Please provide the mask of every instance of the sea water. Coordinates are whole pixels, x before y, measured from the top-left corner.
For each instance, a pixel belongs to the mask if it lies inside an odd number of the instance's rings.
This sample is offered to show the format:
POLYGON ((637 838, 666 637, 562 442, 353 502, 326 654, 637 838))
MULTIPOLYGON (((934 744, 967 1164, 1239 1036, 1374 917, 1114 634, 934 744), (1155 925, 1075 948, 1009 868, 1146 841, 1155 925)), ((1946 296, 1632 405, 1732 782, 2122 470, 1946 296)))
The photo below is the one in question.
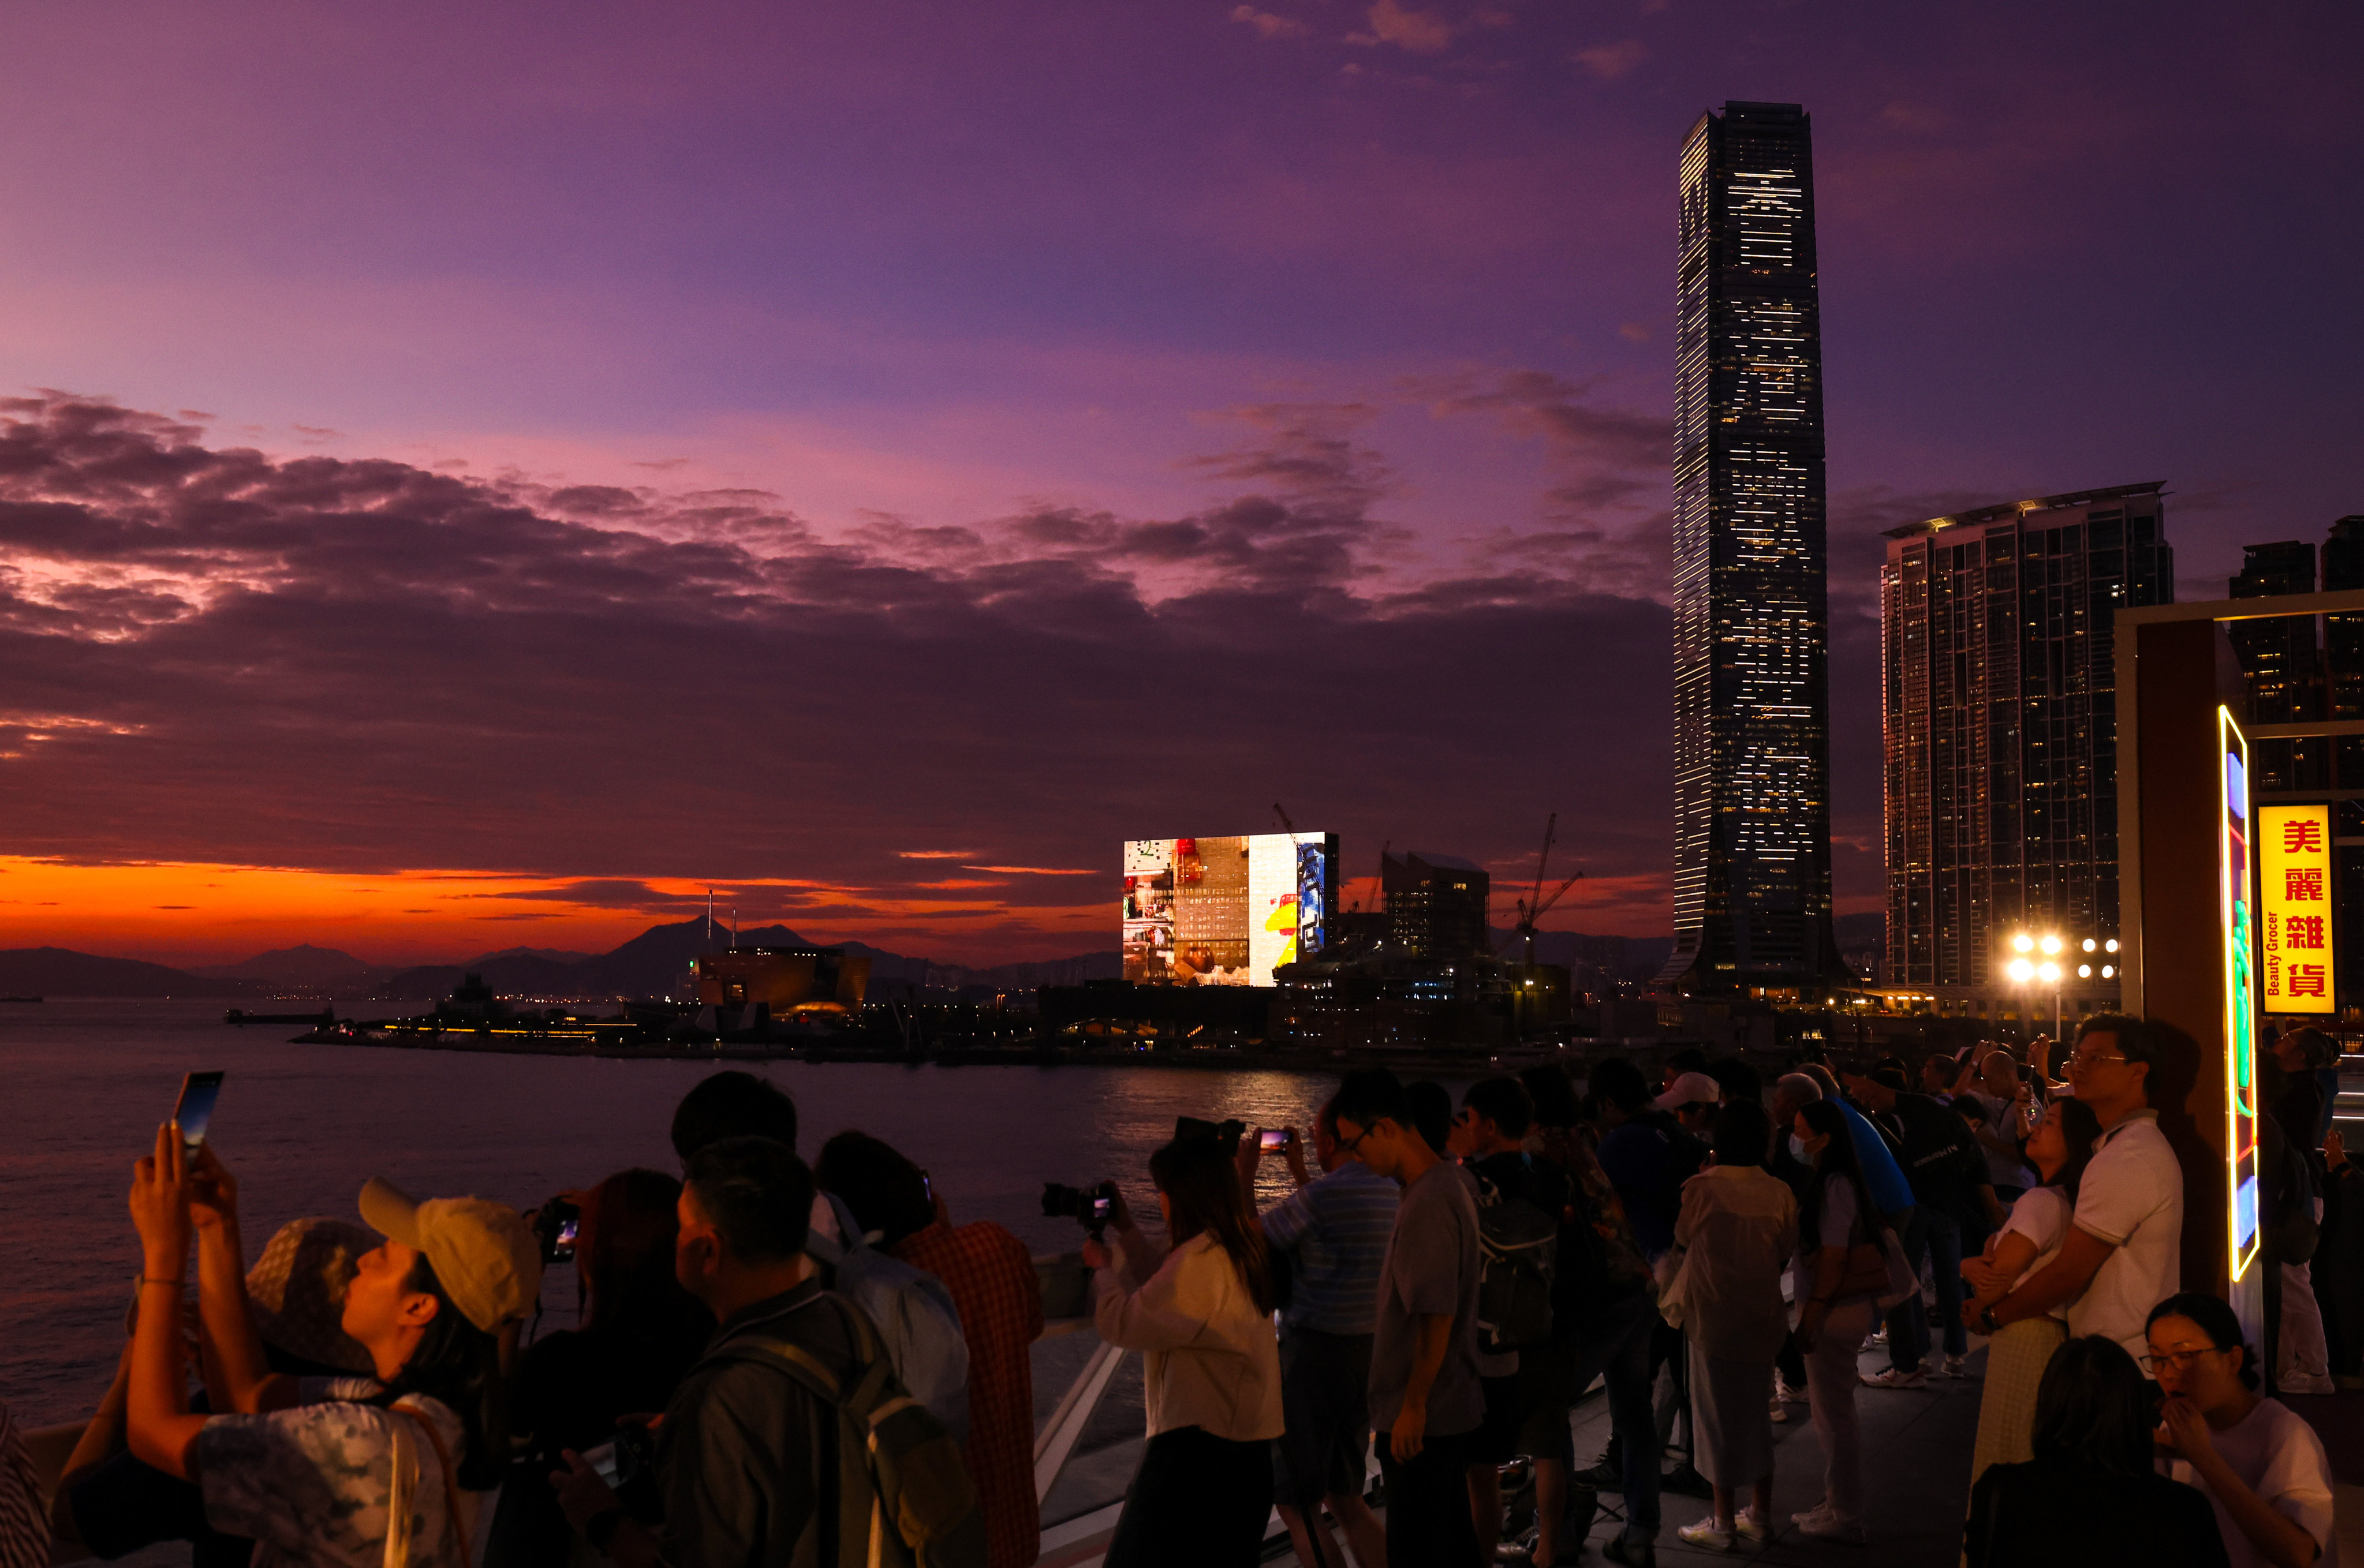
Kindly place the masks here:
MULTIPOLYGON (((678 1173, 667 1130, 675 1103, 697 1080, 723 1066, 753 1070, 786 1089, 800 1106, 800 1150, 809 1160, 828 1136, 851 1127, 883 1139, 927 1169, 956 1223, 988 1218, 1009 1227, 1037 1253, 1074 1251, 1081 1236, 1075 1222, 1040 1215, 1042 1184, 1120 1180, 1137 1215, 1156 1216, 1145 1163, 1181 1115, 1304 1128, 1336 1081, 1332 1075, 1106 1065, 956 1067, 697 1060, 608 1060, 290 1043, 295 1026, 224 1026, 221 1002, 53 1001, 0 1006, 0 1389, 19 1419, 36 1427, 85 1417, 111 1379, 141 1257, 127 1206, 133 1161, 150 1151, 188 1070, 227 1071, 208 1136, 237 1180, 250 1262, 282 1222, 311 1214, 353 1218, 361 1184, 378 1174, 419 1197, 472 1194, 527 1207, 635 1164, 678 1173)), ((552 1269, 542 1293, 552 1323, 572 1320, 572 1269, 552 1269)), ((1288 1190, 1279 1162, 1266 1158, 1258 1184, 1261 1206, 1288 1190)))

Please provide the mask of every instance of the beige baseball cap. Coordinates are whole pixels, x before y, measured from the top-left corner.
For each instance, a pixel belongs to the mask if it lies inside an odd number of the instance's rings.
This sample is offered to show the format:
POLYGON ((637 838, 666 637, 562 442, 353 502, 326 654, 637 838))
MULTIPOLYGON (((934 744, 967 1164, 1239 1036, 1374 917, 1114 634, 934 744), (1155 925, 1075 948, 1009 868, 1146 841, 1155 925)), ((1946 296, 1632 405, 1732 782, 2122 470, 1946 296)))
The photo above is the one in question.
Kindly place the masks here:
POLYGON ((537 1303, 541 1272, 540 1246, 519 1215, 510 1207, 473 1196, 417 1200, 382 1178, 372 1178, 362 1190, 358 1206, 364 1220, 382 1235, 424 1253, 452 1303, 479 1329, 495 1333, 504 1323, 524 1318, 537 1303))
POLYGON ((362 1226, 329 1218, 309 1218, 289 1221, 274 1236, 247 1276, 250 1307, 264 1342, 310 1361, 367 1376, 375 1371, 372 1353, 341 1331, 341 1314, 346 1288, 355 1275, 358 1259, 376 1246, 376 1239, 362 1226))

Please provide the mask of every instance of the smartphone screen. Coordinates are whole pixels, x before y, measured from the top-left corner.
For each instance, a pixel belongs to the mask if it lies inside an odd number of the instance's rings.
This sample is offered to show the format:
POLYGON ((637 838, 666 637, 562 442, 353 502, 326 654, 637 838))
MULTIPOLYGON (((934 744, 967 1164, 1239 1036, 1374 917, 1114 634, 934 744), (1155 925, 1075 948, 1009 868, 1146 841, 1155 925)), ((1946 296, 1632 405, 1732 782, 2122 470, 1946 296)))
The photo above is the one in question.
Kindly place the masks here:
POLYGON ((563 1254, 571 1253, 577 1241, 579 1231, 579 1220, 570 1219, 562 1224, 556 1240, 556 1248, 563 1254))
POLYGON ((1104 1196, 1093 1199, 1092 1211, 1092 1220, 1096 1223, 1107 1221, 1112 1217, 1113 1200, 1104 1196))
POLYGON ((1260 1147, 1266 1151, 1278 1151, 1286 1148, 1288 1140, 1287 1129, 1266 1129, 1260 1132, 1260 1147))
POLYGON ((209 1121, 225 1073, 220 1071, 189 1073, 186 1076, 173 1119, 180 1126, 185 1146, 193 1150, 204 1142, 209 1121))

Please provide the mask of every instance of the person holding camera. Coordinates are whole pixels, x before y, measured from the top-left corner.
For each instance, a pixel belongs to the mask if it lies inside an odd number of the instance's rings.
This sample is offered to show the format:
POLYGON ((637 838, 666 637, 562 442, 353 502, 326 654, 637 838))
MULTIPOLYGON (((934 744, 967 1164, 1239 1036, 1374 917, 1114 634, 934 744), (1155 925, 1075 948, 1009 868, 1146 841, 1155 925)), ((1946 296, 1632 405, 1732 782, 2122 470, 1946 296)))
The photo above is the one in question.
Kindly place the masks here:
POLYGON ((1281 1382, 1265 1243, 1243 1197, 1233 1157, 1216 1135, 1180 1137, 1152 1153, 1149 1167, 1168 1235, 1163 1247, 1140 1230, 1119 1196, 1111 1209, 1115 1247, 1096 1236, 1086 1241, 1082 1259, 1094 1272, 1094 1321, 1098 1336, 1110 1345, 1143 1351, 1148 1442, 1104 1558, 1108 1568, 1250 1568, 1258 1562, 1274 1489, 1270 1442, 1283 1434, 1281 1382))
MULTIPOLYGON (((1336 1568, 1346 1561, 1320 1515, 1325 1501, 1364 1568, 1384 1564, 1383 1529, 1363 1497, 1369 1439, 1367 1391, 1379 1280, 1399 1202, 1398 1187, 1339 1147, 1334 1098, 1324 1103, 1314 1120, 1313 1147, 1321 1175, 1310 1173, 1296 1129, 1286 1129, 1279 1148, 1298 1190, 1263 1213, 1260 1223, 1267 1247, 1288 1258, 1291 1286, 1280 1313, 1279 1358, 1286 1430, 1276 1445, 1276 1485, 1281 1515, 1301 1562, 1336 1568)), ((1243 1139, 1240 1154, 1243 1188, 1251 1193, 1263 1140, 1243 1139)))
POLYGON ((473 1197, 417 1202, 379 1179, 362 1189, 362 1215, 386 1240, 362 1257, 345 1292, 340 1329, 371 1353, 375 1379, 300 1379, 270 1373, 248 1299, 233 1180, 209 1146, 184 1144, 178 1125, 166 1125, 135 1169, 130 1205, 143 1249, 141 1299, 128 1388, 128 1445, 145 1464, 198 1484, 212 1527, 256 1540, 256 1568, 296 1563, 371 1568, 385 1562, 464 1568, 479 1494, 497 1485, 508 1451, 499 1336, 533 1305, 540 1283, 540 1249, 513 1209, 473 1197), (193 1231, 199 1275, 199 1315, 212 1416, 185 1408, 183 1293, 193 1231))
MULTIPOLYGON (((632 1168, 609 1176, 574 1204, 555 1199, 541 1215, 576 1214, 574 1251, 583 1328, 542 1334, 522 1353, 514 1383, 514 1428, 525 1452, 501 1492, 485 1552, 485 1568, 564 1568, 574 1538, 551 1490, 542 1482, 567 1449, 584 1452, 618 1438, 634 1417, 647 1418, 663 1410, 714 1330, 714 1318, 674 1276, 680 1182, 660 1172, 632 1168)), ((551 1257, 560 1230, 551 1225, 542 1255, 551 1257)))
POLYGON ((1380 1279, 1368 1401, 1388 1496, 1386 1547, 1389 1562, 1403 1568, 1475 1568, 1480 1560, 1466 1486, 1468 1455, 1486 1412, 1478 1370, 1478 1314, 1480 1282, 1479 1223, 1471 1184, 1434 1151, 1417 1129, 1411 1098, 1391 1072, 1375 1067, 1347 1073, 1334 1100, 1340 1146, 1403 1189, 1380 1279))

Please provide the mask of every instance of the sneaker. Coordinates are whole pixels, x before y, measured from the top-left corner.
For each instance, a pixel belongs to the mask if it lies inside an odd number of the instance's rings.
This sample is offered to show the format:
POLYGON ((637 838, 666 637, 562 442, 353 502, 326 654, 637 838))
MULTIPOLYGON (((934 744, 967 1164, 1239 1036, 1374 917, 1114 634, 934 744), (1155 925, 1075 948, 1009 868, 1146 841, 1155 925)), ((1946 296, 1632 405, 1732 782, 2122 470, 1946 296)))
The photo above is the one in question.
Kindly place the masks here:
POLYGON ((1809 1396, 1805 1390, 1790 1385, 1777 1373, 1774 1396, 1777 1401, 1793 1404, 1809 1404, 1809 1396))
POLYGON ((1806 1513, 1792 1516, 1800 1533, 1808 1538, 1842 1544, 1860 1545, 1864 1543, 1864 1531, 1860 1521, 1836 1513, 1825 1503, 1806 1513))
POLYGON ((1622 1565, 1625 1568, 1656 1568, 1655 1545, 1648 1542, 1630 1544, 1622 1534, 1611 1538, 1601 1545, 1601 1554, 1606 1561, 1622 1565))
POLYGON ((1787 1406, 1777 1397, 1770 1402, 1769 1412, 1769 1419, 1775 1423, 1787 1423, 1790 1418, 1787 1406))
POLYGON ((1661 1478, 1661 1493, 1689 1496, 1705 1498, 1712 1496, 1712 1486, 1689 1462, 1682 1462, 1663 1473, 1661 1478))
POLYGON ((1961 1378, 1966 1376, 1966 1357, 1949 1354, 1944 1357, 1942 1367, 1942 1375, 1950 1378, 1961 1378))
POLYGON ((1605 1454, 1591 1469, 1578 1473, 1570 1478, 1573 1482, 1591 1485, 1596 1490, 1622 1492, 1623 1485, 1623 1473, 1622 1463, 1613 1463, 1605 1454))
POLYGON ((1686 1544, 1707 1550, 1732 1551, 1734 1544, 1734 1533, 1718 1528, 1712 1516, 1692 1525, 1678 1528, 1678 1537, 1686 1544))
POLYGON ((1888 1344, 1889 1333, 1884 1324, 1870 1333, 1866 1341, 1867 1346, 1888 1344))
POLYGON ((1762 1543, 1769 1538, 1770 1531, 1766 1521, 1759 1518, 1753 1507, 1743 1507, 1736 1512, 1734 1522, 1734 1535, 1754 1543, 1762 1543))
POLYGON ((1901 1370, 1891 1368, 1877 1373, 1862 1373, 1859 1378, 1864 1385, 1883 1388, 1912 1388, 1924 1386, 1927 1381, 1926 1373, 1921 1369, 1901 1370))

